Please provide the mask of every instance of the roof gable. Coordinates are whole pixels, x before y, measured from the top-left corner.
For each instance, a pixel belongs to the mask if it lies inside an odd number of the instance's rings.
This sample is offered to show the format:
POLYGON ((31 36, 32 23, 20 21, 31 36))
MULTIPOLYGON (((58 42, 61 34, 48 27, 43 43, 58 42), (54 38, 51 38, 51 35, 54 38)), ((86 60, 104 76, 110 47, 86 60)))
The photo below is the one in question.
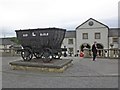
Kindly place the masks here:
POLYGON ((83 29, 98 28, 110 28, 108 26, 92 18, 89 19, 77 27, 76 29, 80 29, 78 28, 83 29))

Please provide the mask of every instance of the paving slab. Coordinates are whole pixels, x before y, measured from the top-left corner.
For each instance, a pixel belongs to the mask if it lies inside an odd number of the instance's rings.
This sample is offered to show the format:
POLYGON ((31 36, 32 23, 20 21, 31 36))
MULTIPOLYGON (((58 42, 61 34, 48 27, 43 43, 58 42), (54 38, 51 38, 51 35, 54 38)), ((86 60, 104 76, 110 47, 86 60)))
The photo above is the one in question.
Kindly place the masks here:
POLYGON ((66 70, 66 71, 62 73, 50 72, 34 72, 22 70, 12 70, 9 65, 10 60, 11 61, 18 60, 22 59, 19 57, 3 57, 2 62, 2 87, 5 88, 117 88, 118 86, 118 76, 116 75, 118 72, 118 60, 114 59, 104 59, 98 58, 97 61, 93 62, 92 59, 93 58, 85 58, 81 59, 78 57, 68 57, 62 59, 72 59, 73 61, 73 65, 67 69, 66 70))

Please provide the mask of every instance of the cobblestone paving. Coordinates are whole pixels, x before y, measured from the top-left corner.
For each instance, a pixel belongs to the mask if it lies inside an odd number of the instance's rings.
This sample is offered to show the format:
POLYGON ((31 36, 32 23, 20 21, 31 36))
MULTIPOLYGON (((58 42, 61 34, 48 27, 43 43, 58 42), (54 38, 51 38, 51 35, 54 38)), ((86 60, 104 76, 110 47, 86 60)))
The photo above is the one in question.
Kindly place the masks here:
POLYGON ((11 70, 9 65, 7 64, 11 61, 21 59, 18 57, 3 57, 2 60, 2 87, 5 88, 117 88, 118 86, 118 60, 114 59, 108 60, 110 59, 97 59, 97 61, 92 61, 91 58, 79 59, 81 58, 72 57, 69 59, 73 59, 73 65, 63 72, 65 73, 42 72, 37 72, 23 71, 11 70))

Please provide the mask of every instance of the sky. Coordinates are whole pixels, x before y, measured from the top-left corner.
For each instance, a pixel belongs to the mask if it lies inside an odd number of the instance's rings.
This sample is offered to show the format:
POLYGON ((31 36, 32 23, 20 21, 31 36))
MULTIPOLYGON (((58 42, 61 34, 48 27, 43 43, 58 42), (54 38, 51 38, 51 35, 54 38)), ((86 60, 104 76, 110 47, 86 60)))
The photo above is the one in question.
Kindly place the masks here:
POLYGON ((16 35, 15 32, 15 30, 24 29, 43 28, 53 27, 62 28, 69 30, 75 30, 75 28, 90 18, 92 18, 110 27, 110 28, 117 27, 118 27, 118 1, 120 0, 0 0, 0 37, 12 37, 16 35))

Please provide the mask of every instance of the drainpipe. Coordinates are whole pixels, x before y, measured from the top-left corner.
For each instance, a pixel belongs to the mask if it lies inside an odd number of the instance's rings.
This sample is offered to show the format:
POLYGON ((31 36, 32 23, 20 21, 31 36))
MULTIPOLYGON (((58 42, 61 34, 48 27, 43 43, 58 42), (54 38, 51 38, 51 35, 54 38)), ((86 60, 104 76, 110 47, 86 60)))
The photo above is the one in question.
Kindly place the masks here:
POLYGON ((109 48, 110 50, 109 45, 109 27, 108 30, 108 58, 109 56, 109 48))

